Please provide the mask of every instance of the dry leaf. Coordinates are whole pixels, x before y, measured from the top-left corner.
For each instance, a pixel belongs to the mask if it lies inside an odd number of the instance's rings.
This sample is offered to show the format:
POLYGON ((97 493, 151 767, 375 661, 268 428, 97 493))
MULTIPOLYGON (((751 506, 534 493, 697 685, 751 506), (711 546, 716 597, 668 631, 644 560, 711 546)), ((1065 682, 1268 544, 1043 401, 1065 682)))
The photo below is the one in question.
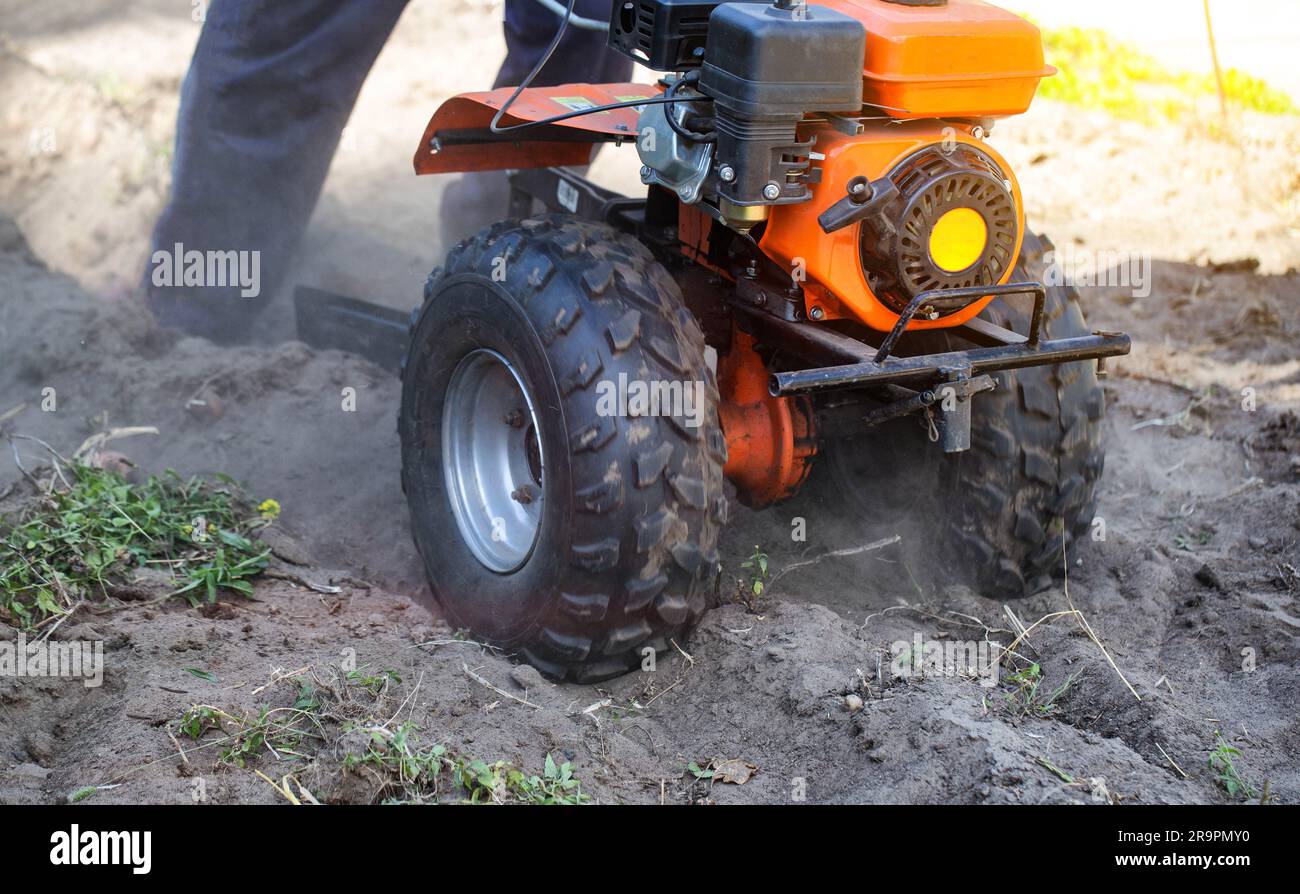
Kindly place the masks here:
POLYGON ((757 771, 757 766, 740 759, 732 759, 719 762, 715 762, 713 766, 714 774, 712 778, 714 782, 723 782, 742 785, 749 781, 757 771))

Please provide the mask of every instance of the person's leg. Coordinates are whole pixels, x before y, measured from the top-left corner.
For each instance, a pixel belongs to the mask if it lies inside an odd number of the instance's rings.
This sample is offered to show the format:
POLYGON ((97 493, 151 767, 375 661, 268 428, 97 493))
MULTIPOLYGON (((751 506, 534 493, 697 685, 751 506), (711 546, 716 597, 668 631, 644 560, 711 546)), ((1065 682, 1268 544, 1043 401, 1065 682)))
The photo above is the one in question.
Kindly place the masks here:
MULTIPOLYGON (((566 83, 617 83, 627 81, 631 76, 633 60, 607 47, 607 32, 581 29, 570 25, 560 45, 534 81, 532 86, 553 86, 566 83)), ((509 191, 503 172, 469 173, 448 185, 443 194, 440 214, 442 243, 448 247, 506 216, 509 191)), ((561 18, 534 0, 506 0, 504 25, 507 53, 493 87, 517 86, 528 74, 549 45, 560 25, 561 18)), ((577 0, 574 14, 607 22, 611 0, 577 0)))
POLYGON ((178 243, 186 251, 260 251, 260 296, 240 297, 240 288, 157 286, 153 262, 143 277, 149 305, 161 323, 221 341, 237 341, 250 330, 255 313, 271 299, 282 282, 315 205, 332 158, 363 81, 406 4, 404 0, 212 0, 183 88, 176 138, 171 201, 155 225, 153 250, 173 253, 178 243))

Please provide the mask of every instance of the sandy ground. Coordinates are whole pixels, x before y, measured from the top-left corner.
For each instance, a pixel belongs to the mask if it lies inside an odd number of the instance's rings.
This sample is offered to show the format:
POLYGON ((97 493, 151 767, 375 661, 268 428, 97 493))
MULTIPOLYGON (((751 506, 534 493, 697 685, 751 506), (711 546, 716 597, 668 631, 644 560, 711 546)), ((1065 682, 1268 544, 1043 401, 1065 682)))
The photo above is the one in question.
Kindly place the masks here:
MULTIPOLYGON (((99 690, 71 681, 0 680, 0 801, 55 802, 86 785, 103 785, 94 800, 193 802, 197 782, 209 801, 283 801, 253 770, 278 778, 288 771, 267 754, 243 769, 217 764, 212 746, 182 759, 167 732, 195 702, 239 714, 295 702, 298 679, 272 684, 278 670, 326 680, 344 658, 399 675, 365 711, 418 724, 425 738, 488 761, 509 760, 536 773, 548 752, 572 760, 586 790, 600 801, 675 802, 1214 802, 1228 799, 1206 762, 1218 735, 1239 749, 1242 775, 1281 802, 1300 802, 1300 421, 1299 128, 1294 120, 1247 118, 1229 142, 1176 126, 1159 131, 1045 103, 992 134, 1022 178, 1032 222, 1065 249, 1149 253, 1155 263, 1152 294, 1135 300, 1127 289, 1085 289, 1084 305, 1094 326, 1132 332, 1135 350, 1109 378, 1108 457, 1099 510, 1107 529, 1070 570, 1069 597, 1108 648, 1115 667, 1069 617, 1039 626, 1021 651, 1041 663, 1047 689, 1075 680, 1047 713, 1021 711, 1009 682, 991 690, 968 678, 901 678, 889 670, 890 643, 926 639, 1010 641, 1012 622, 1001 604, 958 586, 935 592, 912 585, 898 549, 818 562, 783 576, 756 606, 735 602, 732 584, 756 542, 770 553, 773 571, 860 540, 860 532, 818 525, 828 514, 809 496, 762 513, 740 512, 724 543, 722 606, 659 668, 596 687, 556 686, 447 630, 426 600, 397 479, 396 382, 361 360, 298 345, 283 301, 256 346, 227 351, 154 331, 126 289, 144 259, 148 228, 165 195, 175 92, 198 27, 176 3, 1 3, 0 110, 0 412, 26 404, 5 426, 67 449, 106 425, 156 425, 162 434, 120 444, 144 471, 229 472, 285 506, 276 566, 291 579, 265 580, 255 598, 198 612, 176 600, 77 613, 55 635, 106 641, 107 677, 99 690), (685 768, 733 758, 758 766, 746 785, 699 782, 685 768), (790 543, 791 518, 809 519, 809 542, 790 543), (339 391, 357 388, 357 412, 342 412, 339 391), (44 387, 58 391, 58 412, 40 412, 44 387), (219 413, 186 410, 195 395, 221 407, 219 413), (312 592, 302 582, 338 586, 338 594, 312 592), (1242 407, 1242 388, 1255 389, 1254 411, 1242 407)), ((367 84, 302 254, 300 280, 408 308, 447 240, 435 227, 440 181, 409 176, 412 145, 440 97, 488 82, 501 51, 491 3, 458 2, 448 16, 416 0, 367 84)), ((372 801, 386 795, 377 779, 344 767, 352 742, 338 725, 293 772, 321 800, 372 801)), ((1011 607, 1025 624, 1069 606, 1059 587, 1011 607)), ((604 183, 626 183, 632 161, 606 152, 596 166, 604 183)), ((23 499, 17 471, 0 467, 0 493, 23 499)), ((41 459, 29 444, 19 449, 28 466, 41 459)))

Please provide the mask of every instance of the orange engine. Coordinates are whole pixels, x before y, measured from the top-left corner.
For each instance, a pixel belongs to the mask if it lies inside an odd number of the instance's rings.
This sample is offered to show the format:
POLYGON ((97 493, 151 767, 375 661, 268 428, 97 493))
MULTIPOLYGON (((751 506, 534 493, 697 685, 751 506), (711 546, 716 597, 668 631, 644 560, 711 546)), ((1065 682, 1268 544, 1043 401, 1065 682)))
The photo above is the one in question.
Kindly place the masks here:
MULTIPOLYGON (((828 123, 811 124, 806 131, 820 159, 821 181, 812 185, 810 202, 773 207, 760 244, 765 253, 803 282, 807 316, 814 320, 856 318, 875 330, 889 331, 910 296, 931 289, 1005 283, 1011 275, 1023 236, 1024 222, 1020 188, 1007 162, 994 149, 972 135, 977 127, 929 120, 874 125, 859 134, 849 134, 828 123), (854 181, 882 183, 899 193, 875 217, 826 233, 818 217, 848 193, 854 181)), ((983 299, 949 315, 912 321, 911 330, 961 325, 979 313, 991 299, 983 299)))

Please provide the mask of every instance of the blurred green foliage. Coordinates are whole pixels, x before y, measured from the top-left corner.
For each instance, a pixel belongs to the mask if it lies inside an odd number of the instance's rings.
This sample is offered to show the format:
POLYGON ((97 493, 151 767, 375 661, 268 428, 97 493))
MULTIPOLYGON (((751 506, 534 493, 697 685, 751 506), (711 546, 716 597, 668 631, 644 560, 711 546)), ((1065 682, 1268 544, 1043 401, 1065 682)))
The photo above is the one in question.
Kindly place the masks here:
MULTIPOLYGON (((1105 111, 1118 117, 1150 123, 1185 120, 1194 116, 1201 101, 1218 96, 1215 75, 1171 71, 1133 44, 1117 40, 1104 30, 1078 27, 1041 28, 1047 61, 1058 68, 1058 74, 1041 82, 1040 97, 1105 111)), ((1224 70, 1224 93, 1229 104, 1236 108, 1273 115, 1297 115, 1300 111, 1289 95, 1262 80, 1235 69, 1224 70)))

